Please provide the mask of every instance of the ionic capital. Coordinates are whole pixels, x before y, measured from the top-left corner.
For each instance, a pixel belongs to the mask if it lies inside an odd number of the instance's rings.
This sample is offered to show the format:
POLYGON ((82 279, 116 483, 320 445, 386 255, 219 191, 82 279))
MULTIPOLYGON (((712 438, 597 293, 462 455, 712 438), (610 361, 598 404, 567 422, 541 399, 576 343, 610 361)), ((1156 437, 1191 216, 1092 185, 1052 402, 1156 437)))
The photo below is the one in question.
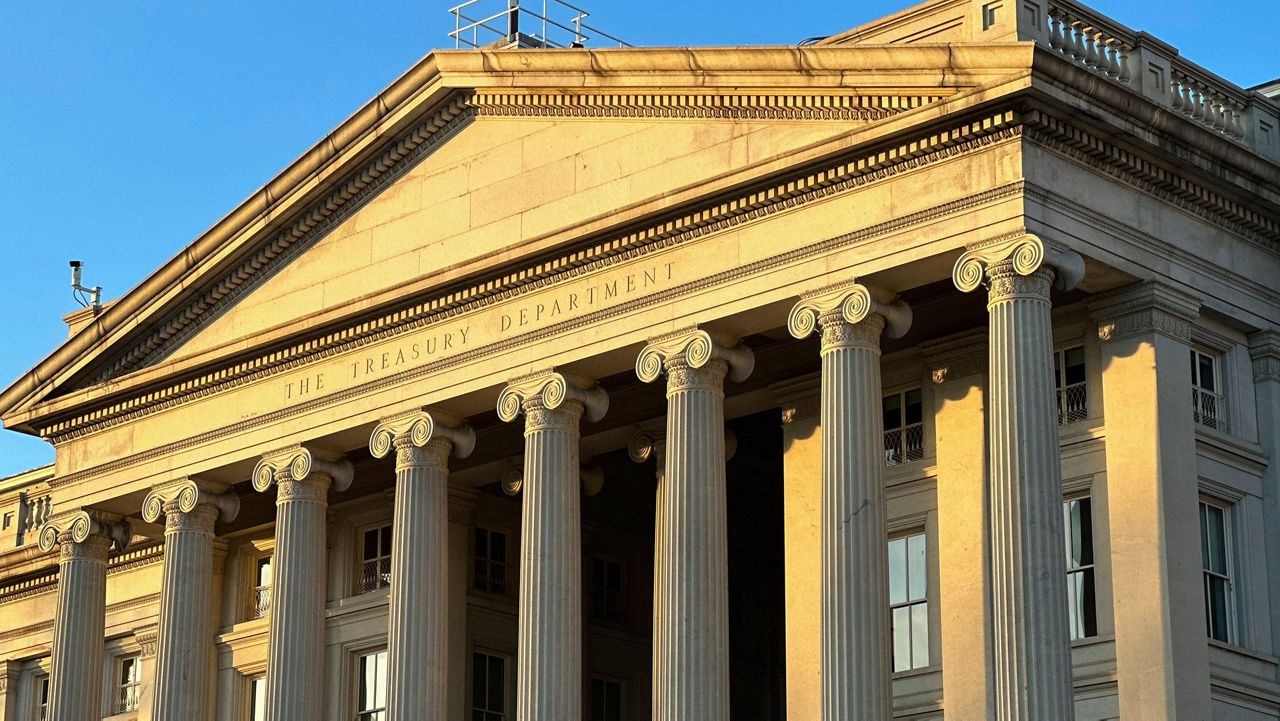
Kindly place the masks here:
POLYGON ((609 397, 604 389, 586 380, 552 371, 548 371, 511 380, 498 397, 497 413, 503 421, 512 422, 522 411, 539 410, 553 411, 562 407, 567 401, 581 405, 588 420, 594 422, 604 417, 609 405, 609 397))
MULTIPOLYGON (((1011 294, 1019 292, 1016 278, 1029 277, 1047 267, 1052 271, 1056 286, 1061 290, 1073 290, 1083 277, 1085 270, 1082 257, 1073 251, 1047 244, 1034 234, 1019 233, 972 246, 958 259, 953 269, 953 282, 961 292, 970 292, 982 285, 984 280, 1009 280, 1007 291, 1011 294)), ((993 288, 993 296, 1007 289, 993 288)))
POLYGON ((901 338, 909 329, 912 322, 912 312, 909 306, 891 293, 850 281, 805 295, 790 311, 787 324, 789 332, 798 339, 807 338, 820 324, 823 329, 823 348, 857 344, 872 344, 878 347, 882 329, 890 338, 901 338))
MULTIPOLYGON (((175 511, 179 514, 192 514, 198 507, 203 506, 215 512, 223 522, 230 522, 237 516, 240 506, 239 496, 225 493, 226 487, 220 484, 212 484, 188 478, 156 486, 145 498, 142 505, 143 518, 150 523, 156 522, 162 514, 166 515, 168 527, 178 527, 182 519, 175 518, 175 511)), ((212 525, 210 517, 210 530, 212 525)))
POLYGON ((1090 315, 1097 323, 1099 341, 1110 342, 1152 333, 1159 334, 1185 344, 1190 344, 1192 327, 1199 316, 1200 302, 1195 298, 1171 287, 1156 282, 1148 281, 1127 288, 1089 304, 1090 315))
POLYGON ((305 481, 317 476, 327 479, 335 491, 345 491, 351 484, 354 474, 352 464, 338 454, 308 445, 297 445, 266 454, 257 464, 252 475, 253 488, 264 493, 275 483, 305 481))
MULTIPOLYGON (((605 479, 603 468, 600 464, 594 461, 586 461, 579 464, 579 478, 581 489, 586 496, 595 496, 602 490, 605 479)), ((504 472, 500 484, 505 494, 509 496, 519 495, 523 488, 524 472, 522 464, 517 460, 513 460, 504 472)))
POLYGON ((417 458, 414 449, 424 449, 434 441, 447 444, 442 450, 440 461, 444 461, 450 449, 459 458, 466 458, 474 449, 476 436, 473 429, 457 418, 425 409, 386 419, 379 423, 372 432, 369 445, 371 454, 377 458, 385 458, 393 449, 398 449, 397 466, 422 460, 417 458))
POLYGON ((679 367, 699 369, 718 362, 725 364, 729 377, 735 381, 744 381, 754 369, 754 354, 744 345, 719 334, 713 334, 705 330, 693 328, 680 331, 653 339, 641 350, 636 363, 636 371, 640 381, 651 382, 657 379, 664 371, 679 367))
POLYGON ((49 552, 56 546, 60 546, 62 559, 86 558, 104 560, 112 546, 118 551, 126 550, 132 536, 130 524, 118 516, 93 509, 82 509, 54 516, 42 526, 39 535, 39 547, 42 552, 49 552))
MULTIPOLYGON (((646 428, 642 428, 633 435, 628 444, 628 456, 634 462, 642 464, 653 458, 656 462, 658 474, 662 475, 664 471, 666 455, 666 442, 664 433, 646 428)), ((724 433, 724 445, 725 461, 731 460, 736 453, 737 445, 736 435, 731 431, 726 429, 724 433)))

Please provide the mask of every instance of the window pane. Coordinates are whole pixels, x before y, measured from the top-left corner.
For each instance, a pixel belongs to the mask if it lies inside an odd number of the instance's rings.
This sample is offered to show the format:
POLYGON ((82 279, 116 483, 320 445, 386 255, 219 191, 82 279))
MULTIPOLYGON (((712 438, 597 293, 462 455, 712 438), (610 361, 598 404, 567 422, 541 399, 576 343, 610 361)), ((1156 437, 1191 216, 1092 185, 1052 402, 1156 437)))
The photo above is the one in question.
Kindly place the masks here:
POLYGON ((927 597, 926 584, 926 550, 924 533, 911 536, 907 539, 908 543, 909 596, 910 600, 919 600, 927 597))
POLYGON ((381 530, 381 542, 380 555, 390 555, 392 544, 392 526, 384 526, 381 530))
POLYGON ((490 559, 497 562, 505 563, 507 559, 506 542, 506 534, 498 532, 491 532, 491 542, 490 559))
POLYGON ((1064 351, 1065 365, 1063 372, 1065 383, 1069 385, 1085 382, 1085 370, 1084 351, 1083 347, 1077 347, 1068 349, 1064 351))
POLYGON ((890 429, 902 427, 901 400, 901 396, 897 394, 883 397, 883 425, 884 429, 890 429))
POLYGON ((488 533, 485 529, 477 528, 475 539, 475 553, 477 558, 488 558, 488 533))
POLYGON ((272 575, 272 558, 269 556, 258 559, 257 566, 257 585, 262 586, 266 586, 271 585, 272 575))
POLYGON ((894 671, 902 671, 911 669, 910 612, 910 607, 894 608, 892 614, 893 655, 893 665, 894 671))
POLYGON ((472 707, 478 709, 482 709, 486 706, 487 690, 487 666, 485 662, 486 656, 482 654, 476 653, 473 656, 473 669, 472 682, 473 692, 472 707))
POLYGON ((905 398, 906 396, 906 424, 913 424, 922 422, 922 391, 918 389, 906 391, 905 398))
POLYGON ((1212 357, 1204 354, 1198 354, 1199 376, 1199 385, 1206 390, 1212 391, 1216 391, 1216 386, 1213 369, 1214 362, 1212 357))
POLYGON ((377 683, 375 697, 378 709, 385 709, 387 705, 388 683, 388 651, 383 651, 377 654, 377 683))
POLYGON ((1225 642, 1229 641, 1227 630, 1227 595, 1225 579, 1214 576, 1206 576, 1207 590, 1206 606, 1208 611, 1209 635, 1213 639, 1225 642))
POLYGON ((1206 504, 1200 503, 1199 508, 1201 537, 1202 559, 1202 567, 1206 569, 1209 568, 1210 563, 1209 559, 1210 555, 1209 550, 1209 534, 1207 514, 1208 508, 1206 504))
POLYGON ((1055 387, 1060 388, 1063 386, 1062 357, 1062 353, 1056 351, 1053 355, 1054 369, 1055 387))
POLYGON ((1080 577, 1079 588, 1079 595, 1081 603, 1081 612, 1080 616, 1082 637, 1093 637, 1098 634, 1097 623, 1095 576, 1094 570, 1090 568, 1075 574, 1080 577))
POLYGON ((250 717, 251 721, 265 721, 266 715, 265 695, 266 687, 264 678, 254 678, 251 682, 251 700, 250 717))
POLYGON ((928 632, 928 620, 927 603, 919 603, 911 606, 912 638, 912 668, 920 668, 929 665, 928 632))
POLYGON ((505 566, 497 563, 491 563, 489 569, 490 578, 489 583, 489 591, 496 593, 505 593, 505 566))
POLYGON ((504 660, 498 657, 489 657, 488 668, 489 675, 488 688, 488 710, 499 713, 504 711, 505 699, 504 660))
POLYGON ((369 560, 376 557, 377 553, 377 547, 378 535, 376 529, 364 531, 363 542, 363 560, 369 560))
POLYGON ((889 589, 890 603, 895 605, 906 602, 907 598, 906 557, 906 539, 895 539, 888 542, 889 580, 889 589))
POLYGON ((1075 501, 1078 526, 1078 536, 1075 542, 1077 551, 1078 564, 1082 566, 1094 564, 1094 555, 1092 529, 1091 498, 1083 498, 1075 501))

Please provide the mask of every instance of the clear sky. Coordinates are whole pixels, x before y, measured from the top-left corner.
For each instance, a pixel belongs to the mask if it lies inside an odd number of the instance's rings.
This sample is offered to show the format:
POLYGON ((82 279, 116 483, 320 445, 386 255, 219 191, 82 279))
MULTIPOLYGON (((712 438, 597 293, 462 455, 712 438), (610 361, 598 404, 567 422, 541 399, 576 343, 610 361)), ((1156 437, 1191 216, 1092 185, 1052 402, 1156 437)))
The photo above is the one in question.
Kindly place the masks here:
MULTIPOLYGON (((68 259, 86 261, 85 284, 103 286, 108 300, 125 293, 434 47, 451 47, 449 2, 393 0, 357 3, 328 0, 229 0, 221 2, 136 1, 7 3, 0 10, 0 278, 0 386, 7 386, 66 337, 61 316, 76 309, 69 288, 68 259)), ((637 45, 793 44, 807 37, 832 34, 907 7, 910 0, 813 1, 711 0, 574 0, 593 11, 591 22, 637 45)), ((1133 28, 1147 31, 1178 48, 1184 56, 1245 87, 1280 76, 1275 30, 1280 20, 1278 0, 1092 0, 1091 6, 1133 28)), ((0 477, 53 461, 53 449, 38 439, 0 430, 0 477)))

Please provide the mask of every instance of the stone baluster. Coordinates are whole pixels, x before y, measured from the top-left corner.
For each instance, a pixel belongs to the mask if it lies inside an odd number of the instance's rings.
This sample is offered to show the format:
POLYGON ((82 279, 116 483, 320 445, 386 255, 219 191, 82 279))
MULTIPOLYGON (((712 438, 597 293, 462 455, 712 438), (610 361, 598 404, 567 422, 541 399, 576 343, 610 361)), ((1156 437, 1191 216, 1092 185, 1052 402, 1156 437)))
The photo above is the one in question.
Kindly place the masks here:
POLYGON ((98 721, 101 717, 104 658, 106 573, 109 553, 113 547, 118 551, 124 550, 131 536, 130 526, 116 516, 92 510, 79 510, 56 516, 42 527, 39 536, 39 548, 46 553, 58 546, 60 550, 58 587, 51 656, 49 718, 61 721, 98 721))
POLYGON ((370 442, 371 455, 380 459, 395 450, 396 475, 390 581, 388 652, 389 660, 387 721, 445 721, 447 708, 449 582, 448 577, 448 457, 451 451, 460 458, 468 457, 475 445, 475 432, 457 419, 424 410, 382 421, 374 430, 370 442))
POLYGON ((220 516, 223 522, 233 521, 239 510, 239 497, 222 493, 226 488, 187 479, 156 487, 142 502, 142 515, 147 522, 153 523, 165 516, 165 544, 155 676, 156 682, 152 718, 161 721, 187 721, 208 716, 210 707, 210 680, 213 667, 214 523, 220 516))
POLYGON ((667 413, 665 469, 659 491, 655 568, 656 579, 653 654, 653 721, 727 721, 729 714, 726 481, 723 382, 726 374, 740 382, 753 370, 754 357, 749 349, 695 328, 656 339, 644 348, 637 359, 637 374, 642 381, 651 382, 667 372, 667 413))
POLYGON ((1083 261, 1076 253, 1052 248, 1033 235, 1021 235, 972 248, 958 259, 953 272, 954 284, 965 293, 988 281, 990 404, 988 408, 989 477, 992 569, 992 613, 995 713, 998 720, 1073 719, 1073 697, 1061 512, 1062 485, 1053 370, 1050 286, 1056 280, 1062 290, 1074 288, 1083 274, 1083 261))
POLYGON ((823 719, 880 721, 892 717, 890 613, 888 607, 887 537, 883 483, 884 453, 880 351, 881 332, 897 339, 908 331, 912 317, 908 306, 889 295, 852 282, 803 298, 791 311, 787 326, 794 337, 807 338, 818 326, 822 326, 820 424, 822 439, 821 568, 823 719))
POLYGON ((266 681, 266 717, 272 721, 314 721, 324 715, 324 617, 326 604, 327 524, 328 490, 346 491, 354 476, 350 462, 314 447, 297 446, 268 454, 253 469, 253 487, 262 493, 277 485, 275 542, 266 681))
POLYGON ((500 419, 510 422, 525 414, 525 451, 522 483, 523 504, 519 590, 517 688, 517 721, 580 721, 582 714, 582 650, 581 545, 579 425, 584 412, 589 422, 601 419, 608 408, 608 397, 603 389, 556 372, 547 372, 513 380, 500 394, 497 407, 500 419))

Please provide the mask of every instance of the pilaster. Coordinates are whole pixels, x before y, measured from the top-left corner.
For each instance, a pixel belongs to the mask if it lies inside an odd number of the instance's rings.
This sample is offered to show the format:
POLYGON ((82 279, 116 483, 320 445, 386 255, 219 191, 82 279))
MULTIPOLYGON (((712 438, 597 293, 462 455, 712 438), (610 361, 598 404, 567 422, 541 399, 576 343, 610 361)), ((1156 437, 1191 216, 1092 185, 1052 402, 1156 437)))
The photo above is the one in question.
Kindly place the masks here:
POLYGON ((608 407, 608 395, 599 386, 552 371, 513 380, 498 397, 498 417, 511 422, 522 412, 525 417, 525 448, 522 502, 521 569, 519 583, 519 624, 516 709, 518 721, 580 721, 582 715, 582 633, 579 423, 584 414, 591 422, 602 418, 608 407))
POLYGON ((471 428, 452 418, 425 409, 383 421, 374 430, 369 444, 373 457, 383 458, 394 450, 396 458, 396 488, 394 506, 388 633, 389 681, 387 715, 388 721, 445 721, 448 705, 448 602, 450 591, 448 568, 448 457, 451 451, 464 459, 474 447, 475 435, 471 428))
POLYGON ((754 367, 754 357, 746 347, 703 330, 689 329, 653 340, 639 354, 636 366, 638 378, 648 383, 667 373, 667 417, 664 472, 657 501, 653 666, 653 721, 728 721, 729 715, 726 482, 723 383, 726 374, 735 380, 744 380, 754 367))
MULTIPOLYGON (((156 660, 159 637, 159 624, 151 624, 134 628, 134 636, 139 648, 141 664, 139 699, 136 721, 153 721, 155 717, 155 702, 157 677, 156 660)), ((208 711, 212 715, 212 707, 208 711)))
POLYGON ((18 688, 21 677, 21 665, 14 661, 2 661, 0 665, 0 721, 17 721, 20 717, 18 699, 18 688))
POLYGON ((791 310, 787 325, 793 336, 803 339, 822 327, 820 405, 822 500, 821 504, 822 716, 825 721, 848 720, 878 721, 892 716, 891 625, 886 590, 889 586, 883 470, 884 466, 880 366, 880 333, 902 337, 911 324, 911 308, 887 294, 857 283, 846 283, 803 298, 791 310))
POLYGON ((1117 675, 1121 716, 1176 720, 1210 718, 1211 712, 1198 511, 1198 483, 1188 368, 1191 325, 1198 316, 1198 301, 1162 284, 1146 282, 1090 304, 1101 344, 1103 407, 1106 425, 1106 491, 1108 499, 1112 577, 1123 580, 1124 590, 1114 598, 1117 675))
POLYGON ((1280 648, 1280 590, 1276 589, 1275 579, 1280 579, 1280 373, 1280 330, 1265 330, 1249 335, 1250 355, 1260 444, 1269 461, 1263 473, 1262 482, 1264 510, 1264 530, 1267 564, 1267 577, 1273 582, 1267 585, 1271 635, 1271 654, 1280 648))
POLYGON ((958 289, 968 292, 987 281, 989 325, 989 390, 988 405, 989 491, 994 717, 1001 721, 1073 718, 1074 708, 1061 511, 1062 484, 1052 360, 1051 283, 1066 291, 1074 287, 1083 275, 1083 260, 1073 252, 1051 246, 1032 235, 1018 234, 970 248, 957 262, 952 277, 958 289))
POLYGON ((266 455, 253 470, 253 486, 262 493, 277 485, 272 611, 269 620, 266 703, 267 717, 273 721, 312 721, 323 716, 324 692, 324 624, 327 553, 327 495, 330 488, 340 492, 349 487, 353 477, 352 465, 335 454, 311 446, 296 446, 266 455))

